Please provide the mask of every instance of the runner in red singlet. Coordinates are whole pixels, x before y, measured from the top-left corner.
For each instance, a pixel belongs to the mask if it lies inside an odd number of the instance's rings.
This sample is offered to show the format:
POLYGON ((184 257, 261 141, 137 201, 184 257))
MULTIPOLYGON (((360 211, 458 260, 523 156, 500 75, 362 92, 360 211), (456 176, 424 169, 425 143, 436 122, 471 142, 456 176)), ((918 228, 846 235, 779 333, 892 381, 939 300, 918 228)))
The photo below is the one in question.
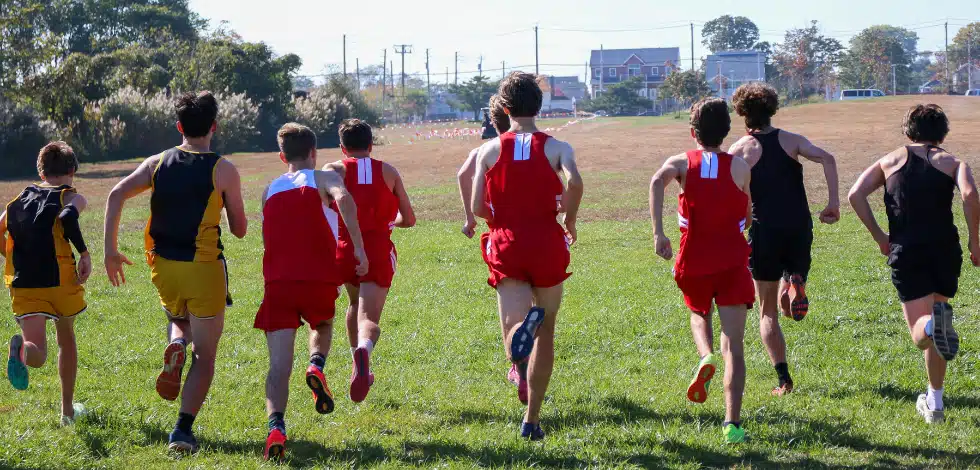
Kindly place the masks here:
POLYGON ((741 427, 740 412, 745 379, 743 343, 747 309, 754 303, 755 290, 748 266, 749 247, 743 232, 751 222, 750 183, 751 170, 746 162, 721 151, 720 146, 730 130, 731 122, 726 101, 719 99, 705 99, 691 107, 691 132, 698 144, 698 149, 669 158, 652 179, 650 191, 650 206, 657 255, 669 260, 673 255, 671 244, 663 229, 664 188, 676 179, 683 191, 679 196, 678 213, 681 239, 673 276, 692 312, 690 317, 691 329, 701 360, 687 393, 689 400, 701 404, 707 399, 708 386, 718 366, 714 356, 711 319, 712 303, 717 304, 722 328, 721 348, 725 363, 725 389, 726 417, 722 432, 728 443, 744 442, 745 434, 741 427))
POLYGON ((356 261, 350 235, 342 222, 337 249, 338 264, 350 301, 346 317, 347 331, 353 358, 353 369, 349 391, 352 402, 360 402, 365 399, 375 379, 370 370, 370 356, 380 336, 379 322, 396 269, 398 255, 390 237, 394 227, 409 228, 415 225, 415 214, 400 175, 393 166, 371 157, 373 138, 371 126, 362 121, 350 118, 341 124, 339 132, 342 151, 347 158, 327 165, 323 169, 335 170, 344 177, 345 185, 358 206, 357 217, 364 240, 364 246, 371 269, 365 274, 355 273, 356 261))
POLYGON ((278 133, 281 160, 288 165, 288 172, 273 181, 264 192, 262 200, 265 294, 253 326, 265 332, 270 356, 270 366, 266 383, 267 410, 269 414, 269 434, 266 441, 265 456, 266 460, 281 458, 285 454, 286 431, 284 416, 293 361, 296 330, 305 322, 310 325, 310 362, 306 374, 306 382, 312 390, 316 411, 324 415, 333 411, 334 401, 323 373, 325 359, 330 347, 336 300, 342 280, 336 261, 336 239, 338 214, 328 206, 335 205, 348 225, 350 238, 359 261, 356 269, 359 274, 366 274, 369 266, 364 250, 357 217, 357 207, 345 188, 341 177, 333 172, 316 170, 316 136, 308 127, 290 123, 284 126, 278 133))
POLYGON ((478 152, 471 206, 475 215, 487 219, 490 231, 481 238, 485 259, 490 271, 489 284, 496 289, 506 354, 517 367, 522 381, 527 380, 526 393, 518 395, 527 399, 528 406, 521 428, 521 435, 532 440, 542 440, 545 435, 540 426, 540 410, 553 369, 555 323, 562 296, 562 287, 570 260, 568 248, 577 239, 576 219, 583 192, 583 182, 578 172, 571 146, 538 131, 534 120, 541 108, 542 94, 535 75, 515 71, 502 81, 499 88, 500 103, 511 119, 510 131, 483 145, 478 152), (561 207, 565 208, 564 227, 556 221, 561 207), (558 175, 560 170, 567 180, 567 189, 558 175))

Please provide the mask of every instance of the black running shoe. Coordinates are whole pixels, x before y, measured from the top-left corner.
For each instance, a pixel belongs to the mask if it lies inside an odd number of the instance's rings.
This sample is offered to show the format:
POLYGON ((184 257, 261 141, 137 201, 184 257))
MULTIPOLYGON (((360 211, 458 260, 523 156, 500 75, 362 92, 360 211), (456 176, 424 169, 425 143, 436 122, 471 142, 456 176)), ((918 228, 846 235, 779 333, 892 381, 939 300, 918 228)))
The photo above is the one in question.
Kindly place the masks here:
POLYGON ((947 303, 943 302, 934 304, 932 316, 933 330, 933 341, 936 351, 947 361, 954 359, 958 352, 959 348, 959 337, 953 326, 953 308, 947 303))
POLYGON ((523 422, 521 428, 521 436, 532 441, 539 441, 545 439, 545 434, 541 427, 539 423, 531 423, 523 422))

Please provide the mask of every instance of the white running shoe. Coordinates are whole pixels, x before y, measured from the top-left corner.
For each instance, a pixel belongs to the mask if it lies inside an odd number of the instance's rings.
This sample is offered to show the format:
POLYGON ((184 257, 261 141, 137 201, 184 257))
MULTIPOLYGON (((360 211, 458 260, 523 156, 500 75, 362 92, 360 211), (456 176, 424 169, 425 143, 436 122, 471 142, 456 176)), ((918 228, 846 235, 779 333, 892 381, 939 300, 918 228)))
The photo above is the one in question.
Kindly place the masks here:
POLYGON ((77 421, 83 418, 88 414, 88 410, 83 404, 79 403, 73 403, 73 417, 62 416, 61 421, 61 426, 66 427, 74 425, 77 421))
POLYGON ((944 414, 944 410, 931 410, 928 405, 926 394, 920 394, 917 399, 916 408, 918 412, 925 420, 929 424, 936 424, 941 423, 945 420, 944 414))

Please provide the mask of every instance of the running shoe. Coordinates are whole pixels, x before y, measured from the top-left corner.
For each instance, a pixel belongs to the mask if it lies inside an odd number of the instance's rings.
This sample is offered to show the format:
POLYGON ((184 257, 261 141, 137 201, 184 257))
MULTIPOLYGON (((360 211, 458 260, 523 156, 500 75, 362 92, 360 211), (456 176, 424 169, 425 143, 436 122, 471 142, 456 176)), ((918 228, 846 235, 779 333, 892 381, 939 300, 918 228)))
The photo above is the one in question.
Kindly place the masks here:
POLYGON ((936 350, 947 362, 954 359, 958 352, 959 348, 959 337, 953 326, 953 308, 947 303, 943 302, 934 304, 932 316, 933 332, 933 343, 936 350))
POLYGON ((13 336, 10 341, 7 368, 7 372, 8 378, 12 386, 17 390, 27 390, 29 383, 29 376, 27 367, 21 359, 21 355, 24 341, 22 336, 18 334, 13 336))
POLYGON ((328 414, 334 411, 335 404, 333 396, 327 384, 327 382, 321 370, 311 363, 307 368, 306 377, 306 382, 312 392, 316 411, 321 414, 328 414))
POLYGON ((358 348, 354 351, 353 358, 353 368, 350 386, 350 397, 353 402, 358 403, 362 402, 368 394, 370 389, 374 382, 374 376, 370 371, 370 355, 366 348, 358 348))
POLYGON ((775 397, 781 397, 785 395, 789 394, 793 392, 794 388, 793 382, 787 382, 778 386, 771 391, 771 395, 775 397))
POLYGON ((943 422, 945 418, 944 415, 944 410, 933 410, 929 408, 927 401, 927 394, 919 394, 916 404, 916 408, 919 414, 924 418, 926 423, 931 424, 935 424, 943 422))
POLYGON ((264 454, 264 458, 266 461, 273 460, 280 460, 284 458, 286 449, 285 445, 287 438, 286 434, 278 428, 273 428, 269 433, 266 442, 264 454))
POLYGON ((179 341, 173 341, 168 344, 164 354, 164 365, 162 370, 158 377, 156 384, 156 389, 160 397, 166 400, 171 401, 176 400, 179 395, 181 386, 182 372, 186 359, 186 348, 185 344, 179 341))
POLYGON ((522 374, 519 369, 518 365, 514 364, 508 373, 508 381, 517 387, 519 401, 524 405, 528 405, 528 383, 526 377, 526 370, 524 374, 522 374))
POLYGON ((801 275, 795 274, 790 277, 790 283, 789 294, 791 301, 791 308, 792 318, 796 321, 802 321, 808 313, 809 302, 805 292, 805 282, 801 275))
POLYGON ((507 380, 515 386, 519 386, 520 380, 520 375, 516 364, 512 364, 512 366, 507 375, 507 380))
POLYGON ((174 429, 170 434, 168 448, 170 451, 182 453, 195 453, 198 451, 199 447, 197 440, 193 434, 193 432, 185 433, 178 429, 174 429))
POLYGON ((742 427, 729 424, 723 428, 723 435, 727 444, 737 444, 744 443, 747 439, 746 433, 742 427))
POLYGON ((539 441, 545 439, 545 434, 541 427, 539 423, 531 423, 523 422, 521 426, 521 437, 533 441, 539 441))
POLYGON ((516 331, 511 339, 511 359, 513 363, 520 363, 530 356, 534 345, 535 337, 537 330, 543 322, 545 318, 545 310, 539 307, 533 307, 528 313, 525 319, 516 331))
POLYGON ((73 416, 69 417, 63 415, 61 419, 61 427, 67 427, 73 425, 78 421, 85 417, 88 413, 86 407, 80 403, 74 403, 73 406, 73 416))
POLYGON ((707 354, 700 362, 695 372, 695 375, 687 390, 687 396, 690 401, 696 403, 704 403, 707 398, 709 385, 717 369, 717 360, 715 354, 707 354))

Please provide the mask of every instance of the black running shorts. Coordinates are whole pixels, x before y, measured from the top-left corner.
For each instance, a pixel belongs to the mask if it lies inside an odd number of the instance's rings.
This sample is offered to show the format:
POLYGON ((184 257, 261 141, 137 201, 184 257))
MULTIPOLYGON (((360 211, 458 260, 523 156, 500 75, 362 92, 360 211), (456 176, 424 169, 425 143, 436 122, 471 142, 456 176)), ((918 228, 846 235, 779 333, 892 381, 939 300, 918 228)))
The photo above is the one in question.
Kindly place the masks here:
POLYGON ((961 273, 962 261, 962 250, 957 242, 951 243, 924 245, 909 245, 891 244, 891 252, 888 258, 888 264, 891 268, 891 277, 900 299, 904 303, 935 294, 950 298, 954 297, 958 289, 958 279, 961 273))
POLYGON ((749 241, 751 248, 749 265, 754 280, 764 282, 775 282, 783 278, 788 279, 792 275, 800 275, 806 281, 811 265, 811 248, 813 240, 813 233, 812 226, 789 228, 765 226, 754 222, 749 230, 749 241))

